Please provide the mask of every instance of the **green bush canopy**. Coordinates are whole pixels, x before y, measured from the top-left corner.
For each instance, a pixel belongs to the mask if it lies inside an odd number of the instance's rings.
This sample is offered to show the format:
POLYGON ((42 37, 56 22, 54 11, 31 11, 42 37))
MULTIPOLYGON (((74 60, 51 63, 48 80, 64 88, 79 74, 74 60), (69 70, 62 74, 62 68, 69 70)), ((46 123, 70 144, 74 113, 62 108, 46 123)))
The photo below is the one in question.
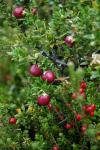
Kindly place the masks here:
POLYGON ((0 0, 0 150, 100 150, 100 1, 98 0, 13 0, 0 0))

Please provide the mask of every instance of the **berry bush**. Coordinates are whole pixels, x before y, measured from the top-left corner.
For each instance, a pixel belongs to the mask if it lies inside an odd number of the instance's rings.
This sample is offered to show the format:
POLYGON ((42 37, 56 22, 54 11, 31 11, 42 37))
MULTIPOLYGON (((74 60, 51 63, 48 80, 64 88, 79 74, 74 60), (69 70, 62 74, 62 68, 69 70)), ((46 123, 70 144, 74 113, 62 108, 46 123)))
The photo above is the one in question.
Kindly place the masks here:
POLYGON ((0 150, 100 150, 100 4, 99 0, 13 0, 4 0, 0 2, 0 136, 1 134, 0 143, 0 150))

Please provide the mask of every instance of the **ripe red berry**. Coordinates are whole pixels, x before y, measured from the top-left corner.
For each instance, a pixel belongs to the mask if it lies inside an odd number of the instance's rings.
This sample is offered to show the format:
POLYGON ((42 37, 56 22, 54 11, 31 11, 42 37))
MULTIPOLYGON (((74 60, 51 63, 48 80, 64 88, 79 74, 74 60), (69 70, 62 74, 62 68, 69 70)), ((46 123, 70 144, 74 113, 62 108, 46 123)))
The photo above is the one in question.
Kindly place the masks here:
POLYGON ((52 106, 50 102, 47 106, 48 110, 52 110, 52 106))
POLYGON ((87 85, 88 84, 84 81, 83 81, 80 86, 81 88, 86 89, 87 85))
POLYGON ((13 15, 17 18, 22 18, 24 15, 24 8, 20 6, 17 6, 13 11, 13 15))
POLYGON ((92 112, 90 112, 90 116, 93 117, 94 117, 94 111, 92 112))
POLYGON ((71 129, 72 127, 72 125, 68 123, 66 124, 65 125, 66 130, 67 129, 71 129))
POLYGON ((82 133, 85 133, 87 129, 87 126, 85 125, 84 124, 81 128, 82 133))
POLYGON ((79 91, 80 94, 84 93, 84 89, 82 88, 80 88, 79 91))
POLYGON ((82 116, 79 114, 76 115, 76 120, 79 121, 82 119, 82 116))
POLYGON ((9 117, 9 124, 16 124, 16 118, 15 117, 11 117, 10 119, 9 117))
POLYGON ((59 150, 59 149, 58 145, 54 145, 56 146, 53 146, 52 150, 59 150))
POLYGON ((52 83, 55 79, 55 75, 52 71, 48 70, 49 71, 44 72, 42 76, 41 75, 42 80, 46 80, 48 83, 52 83))
POLYGON ((36 9, 35 7, 31 9, 31 11, 33 15, 37 14, 37 7, 36 9))
POLYGON ((38 97, 38 103, 40 106, 44 106, 49 104, 50 100, 50 96, 46 94, 44 95, 42 95, 38 97))
POLYGON ((91 104, 91 106, 94 112, 95 108, 96 110, 96 105, 95 104, 91 104))
POLYGON ((88 105, 86 109, 86 113, 87 112, 92 114, 89 116, 92 116, 93 115, 94 117, 93 112, 95 111, 96 107, 96 105, 94 104, 90 104, 92 105, 88 105), (92 112, 93 113, 91 113, 91 112, 92 112))
POLYGON ((35 64, 31 66, 30 69, 30 74, 35 77, 38 77, 42 75, 42 71, 37 64, 35 64))
POLYGON ((88 107, 87 105, 86 112, 90 113, 94 111, 94 110, 91 106, 90 104, 88 107))
POLYGON ((71 48, 71 46, 72 48, 74 44, 74 40, 72 36, 67 36, 67 38, 66 36, 64 40, 66 45, 71 48))
POLYGON ((77 93, 72 93, 71 98, 73 99, 77 99, 77 93))

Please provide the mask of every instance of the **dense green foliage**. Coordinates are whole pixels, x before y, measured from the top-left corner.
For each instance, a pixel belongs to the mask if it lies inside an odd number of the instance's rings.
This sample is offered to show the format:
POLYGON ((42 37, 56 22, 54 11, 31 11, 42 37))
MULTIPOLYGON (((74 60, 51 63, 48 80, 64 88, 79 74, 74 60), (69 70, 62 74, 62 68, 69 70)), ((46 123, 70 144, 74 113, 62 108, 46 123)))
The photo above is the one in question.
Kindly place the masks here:
POLYGON ((51 150, 53 146, 57 144, 60 150, 100 150, 100 86, 100 53, 97 57, 95 61, 92 57, 93 52, 100 50, 100 4, 99 0, 13 0, 4 0, 0 2, 0 136, 0 150, 51 150), (32 64, 37 64, 44 72, 47 70, 52 70, 56 76, 56 80, 50 84, 40 78, 42 77, 34 77, 30 74, 29 70, 32 64), (37 97, 45 93, 50 95, 52 108, 45 106, 39 106, 37 102, 37 97), (23 18, 17 18, 12 14, 16 6, 23 6, 25 11, 23 18), (92 117, 82 109, 85 104, 87 106, 91 104, 96 104, 96 109, 92 117), (86 82, 87 86, 85 92, 86 98, 79 93, 80 85, 83 80, 86 82), (71 36, 73 39, 73 46, 69 47, 64 40, 66 36, 71 36), (15 124, 9 124, 9 117, 15 117, 17 121, 15 124), (81 114, 82 118, 79 122, 77 120, 76 114, 81 114), (71 124, 71 129, 66 129, 64 125, 67 123, 71 124), (81 131, 82 126, 86 126, 86 133, 81 131), (34 8, 38 11, 36 13, 32 13, 32 8, 34 8), (71 97, 72 93, 76 93, 78 97, 71 97), (67 75, 68 80, 64 79, 67 75))

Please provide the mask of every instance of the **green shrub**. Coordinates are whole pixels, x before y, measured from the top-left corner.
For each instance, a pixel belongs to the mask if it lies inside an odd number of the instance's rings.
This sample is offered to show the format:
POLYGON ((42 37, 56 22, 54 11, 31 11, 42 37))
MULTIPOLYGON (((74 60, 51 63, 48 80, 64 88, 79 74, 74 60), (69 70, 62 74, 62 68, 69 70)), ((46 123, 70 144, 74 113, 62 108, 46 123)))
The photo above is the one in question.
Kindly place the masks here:
MULTIPOLYGON (((100 92, 99 94, 100 88, 99 84, 100 80, 100 54, 98 54, 96 61, 92 57, 92 53, 100 49, 100 8, 99 1, 79 0, 78 1, 74 0, 30 0, 10 1, 12 0, 4 1, 6 0, 0 2, 0 14, 1 12, 0 21, 0 133, 1 137, 0 142, 0 146, 1 150, 22 150, 46 150, 53 149, 56 144, 62 150, 99 150, 100 144, 100 106, 99 102, 100 92), (30 74, 30 68, 33 64, 37 64, 43 72, 50 70, 55 74, 56 77, 51 84, 41 79, 41 76, 35 77, 30 74), (50 97, 50 103, 45 106, 40 106, 38 103, 38 97, 47 93, 50 97), (24 7, 24 16, 19 18, 14 16, 13 13, 16 6, 20 6, 24 7), (36 11, 31 12, 33 7, 36 11), (72 41, 68 40, 69 35, 72 41), (17 120, 10 120, 14 118, 17 120)), ((50 76, 46 78, 52 78, 50 76)))

